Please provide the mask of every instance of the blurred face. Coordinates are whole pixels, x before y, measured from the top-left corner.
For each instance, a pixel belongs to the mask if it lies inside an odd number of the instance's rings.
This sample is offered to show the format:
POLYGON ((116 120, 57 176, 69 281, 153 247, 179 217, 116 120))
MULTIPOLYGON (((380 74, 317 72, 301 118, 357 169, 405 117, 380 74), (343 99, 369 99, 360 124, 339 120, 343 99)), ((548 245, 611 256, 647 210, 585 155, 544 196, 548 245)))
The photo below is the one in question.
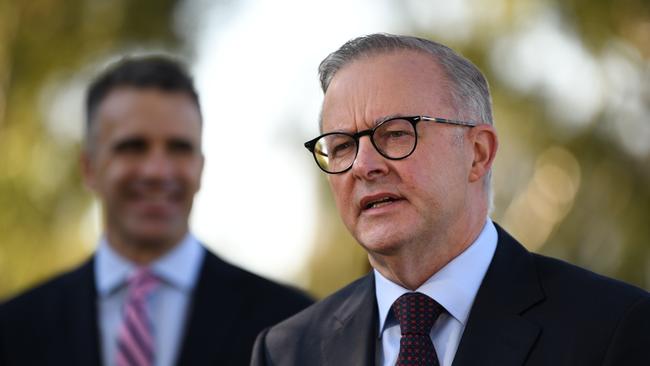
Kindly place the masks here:
POLYGON ((180 241, 188 230, 188 220, 194 196, 199 189, 203 163, 201 148, 201 126, 199 112, 190 97, 180 92, 167 92, 152 88, 140 88, 123 87, 111 91, 99 105, 93 124, 90 140, 91 151, 86 152, 83 165, 86 184, 97 194, 103 205, 106 233, 110 243, 144 248, 167 247, 180 241))
MULTIPOLYGON (((395 161, 384 158, 375 150, 367 136, 360 139, 358 155, 351 169, 345 173, 327 176, 342 220, 353 235, 371 254, 388 255, 399 254, 401 250, 418 249, 427 250, 434 246, 446 246, 452 231, 465 221, 468 210, 468 177, 472 162, 471 144, 465 144, 466 128, 421 121, 417 126, 418 138, 416 150, 407 159, 395 161)), ((334 77, 325 95, 323 106, 323 132, 341 131, 351 133, 370 128, 389 117, 422 115, 453 119, 459 118, 452 105, 444 73, 430 56, 413 51, 399 51, 361 58, 343 67, 334 77)))

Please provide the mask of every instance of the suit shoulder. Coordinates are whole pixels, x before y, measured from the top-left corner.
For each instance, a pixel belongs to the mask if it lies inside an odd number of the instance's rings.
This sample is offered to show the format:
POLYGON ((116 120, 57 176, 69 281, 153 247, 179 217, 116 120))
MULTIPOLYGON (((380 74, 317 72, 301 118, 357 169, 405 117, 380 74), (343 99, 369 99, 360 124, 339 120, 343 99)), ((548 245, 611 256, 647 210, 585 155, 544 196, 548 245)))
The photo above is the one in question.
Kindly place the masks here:
POLYGON ((374 283, 371 273, 349 284, 341 289, 317 302, 300 312, 273 327, 269 333, 272 336, 278 333, 285 334, 289 333, 298 334, 308 333, 315 329, 319 329, 324 319, 331 319, 337 310, 346 305, 354 306, 354 304, 347 304, 352 301, 362 300, 364 296, 352 296, 358 295, 363 292, 374 292, 374 283))
MULTIPOLYGON (((65 329, 70 326, 71 318, 65 316, 71 305, 88 300, 86 296, 94 289, 91 260, 84 265, 73 270, 55 277, 9 300, 0 306, 0 349, 1 357, 9 357, 13 355, 18 359, 29 356, 30 349, 34 358, 45 357, 45 351, 53 341, 51 338, 53 334, 58 334, 55 329, 65 329), (34 353, 34 349, 39 351, 34 353)), ((25 364, 33 364, 27 360, 25 364)))
POLYGON ((254 303, 259 303, 267 307, 276 305, 281 305, 295 310, 294 312, 302 309, 313 303, 311 297, 301 290, 295 287, 270 280, 227 262, 212 253, 207 251, 204 265, 204 272, 205 280, 210 282, 227 281, 233 288, 237 288, 241 290, 241 296, 249 296, 254 297, 254 303))
POLYGON ((564 343, 556 346, 560 348, 568 346, 574 354, 584 358, 585 362, 576 362, 582 364, 600 364, 615 365, 648 364, 649 357, 647 336, 650 331, 650 293, 627 283, 603 276, 560 260, 534 254, 540 284, 545 296, 544 302, 528 312, 530 318, 544 325, 547 336, 543 343, 549 346, 558 339, 564 339, 564 343))
POLYGON ((94 281, 92 269, 92 260, 89 260, 80 266, 56 276, 7 300, 0 305, 0 314, 9 317, 28 312, 34 308, 43 309, 44 304, 52 305, 63 299, 66 295, 68 291, 75 289, 80 282, 94 281))
POLYGON ((640 300, 650 300, 650 293, 642 289, 621 281, 601 275, 561 260, 537 254, 533 254, 542 286, 547 295, 559 294, 570 298, 581 299, 594 305, 602 304, 608 306, 627 306, 640 300))
MULTIPOLYGON (((336 330, 341 326, 360 314, 362 318, 371 319, 374 313, 372 307, 376 307, 376 302, 374 296, 374 281, 372 275, 367 275, 291 317, 263 332, 258 337, 253 355, 254 365, 269 363, 274 364, 301 364, 314 363, 305 360, 314 360, 314 356, 321 352, 322 341, 331 337, 336 330)), ((365 322, 359 318, 355 318, 359 321, 365 322)))
POLYGON ((495 223, 499 237, 499 242, 495 259, 501 254, 501 260, 500 268, 508 268, 512 265, 512 261, 516 261, 523 268, 532 268, 539 283, 548 301, 568 302, 568 304, 582 305, 589 309, 605 305, 612 306, 612 305, 625 306, 640 299, 647 299, 650 295, 647 291, 621 281, 604 276, 561 260, 530 252, 507 232, 495 223))

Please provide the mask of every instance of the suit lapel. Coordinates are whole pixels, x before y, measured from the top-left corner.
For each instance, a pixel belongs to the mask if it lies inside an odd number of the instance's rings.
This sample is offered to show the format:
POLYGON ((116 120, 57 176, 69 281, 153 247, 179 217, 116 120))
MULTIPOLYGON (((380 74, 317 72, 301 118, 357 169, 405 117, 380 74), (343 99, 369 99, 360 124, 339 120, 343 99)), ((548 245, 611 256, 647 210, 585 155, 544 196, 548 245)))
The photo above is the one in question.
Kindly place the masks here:
POLYGON ((55 341, 62 345, 61 350, 68 353, 61 355, 61 360, 68 360, 70 365, 100 365, 100 348, 97 311, 97 295, 94 274, 94 259, 91 259, 70 275, 69 282, 63 289, 64 305, 62 312, 61 324, 62 328, 61 337, 55 341))
POLYGON ((351 290, 351 294, 339 308, 335 310, 330 332, 331 336, 323 339, 321 346, 323 357, 323 365, 341 366, 346 365, 360 366, 365 365, 374 365, 375 352, 377 339, 377 322, 378 312, 375 299, 374 278, 372 272, 360 280, 351 290))
POLYGON ((192 297, 191 309, 187 317, 185 334, 176 365, 215 364, 219 349, 228 346, 223 338, 228 334, 226 330, 230 328, 237 317, 237 305, 219 298, 220 294, 235 292, 226 275, 220 272, 219 259, 208 251, 206 251, 198 281, 192 297), (215 330, 215 324, 219 324, 219 331, 215 330), (215 288, 215 284, 219 284, 220 288, 215 288))
POLYGON ((530 350, 539 336, 540 327, 520 316, 527 310, 544 299, 544 295, 540 286, 531 254, 497 225, 499 241, 493 260, 479 289, 453 363, 454 366, 484 365, 517 366, 523 365, 530 350))

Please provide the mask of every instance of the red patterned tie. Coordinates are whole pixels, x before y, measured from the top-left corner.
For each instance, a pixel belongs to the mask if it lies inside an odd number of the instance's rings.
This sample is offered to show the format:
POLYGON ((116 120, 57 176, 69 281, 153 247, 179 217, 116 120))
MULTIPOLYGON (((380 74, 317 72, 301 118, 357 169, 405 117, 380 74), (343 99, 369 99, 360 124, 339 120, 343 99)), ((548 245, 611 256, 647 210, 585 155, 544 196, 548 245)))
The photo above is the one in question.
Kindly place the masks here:
POLYGON ((135 274, 128 282, 129 290, 124 307, 123 320, 118 332, 117 348, 117 352, 115 361, 117 366, 150 366, 154 365, 155 345, 152 329, 152 324, 147 305, 147 299, 159 283, 158 279, 146 268, 142 268, 137 270, 135 274))
POLYGON ((404 294, 395 301, 392 307, 395 316, 398 320, 400 324, 401 334, 399 354, 396 364, 398 366, 414 365, 423 366, 438 366, 439 363, 436 352, 430 337, 431 328, 444 309, 436 301, 421 293, 415 292, 404 294))

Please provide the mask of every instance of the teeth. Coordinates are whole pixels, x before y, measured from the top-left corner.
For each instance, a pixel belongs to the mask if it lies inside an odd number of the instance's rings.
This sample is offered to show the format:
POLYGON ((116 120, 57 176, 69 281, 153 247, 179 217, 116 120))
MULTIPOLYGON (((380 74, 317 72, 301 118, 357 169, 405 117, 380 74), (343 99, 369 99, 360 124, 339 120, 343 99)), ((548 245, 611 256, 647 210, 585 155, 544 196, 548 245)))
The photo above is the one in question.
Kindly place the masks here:
POLYGON ((371 208, 375 208, 383 206, 388 204, 392 202, 394 200, 393 199, 389 197, 386 197, 381 199, 370 203, 366 205, 367 210, 368 209, 371 208))

